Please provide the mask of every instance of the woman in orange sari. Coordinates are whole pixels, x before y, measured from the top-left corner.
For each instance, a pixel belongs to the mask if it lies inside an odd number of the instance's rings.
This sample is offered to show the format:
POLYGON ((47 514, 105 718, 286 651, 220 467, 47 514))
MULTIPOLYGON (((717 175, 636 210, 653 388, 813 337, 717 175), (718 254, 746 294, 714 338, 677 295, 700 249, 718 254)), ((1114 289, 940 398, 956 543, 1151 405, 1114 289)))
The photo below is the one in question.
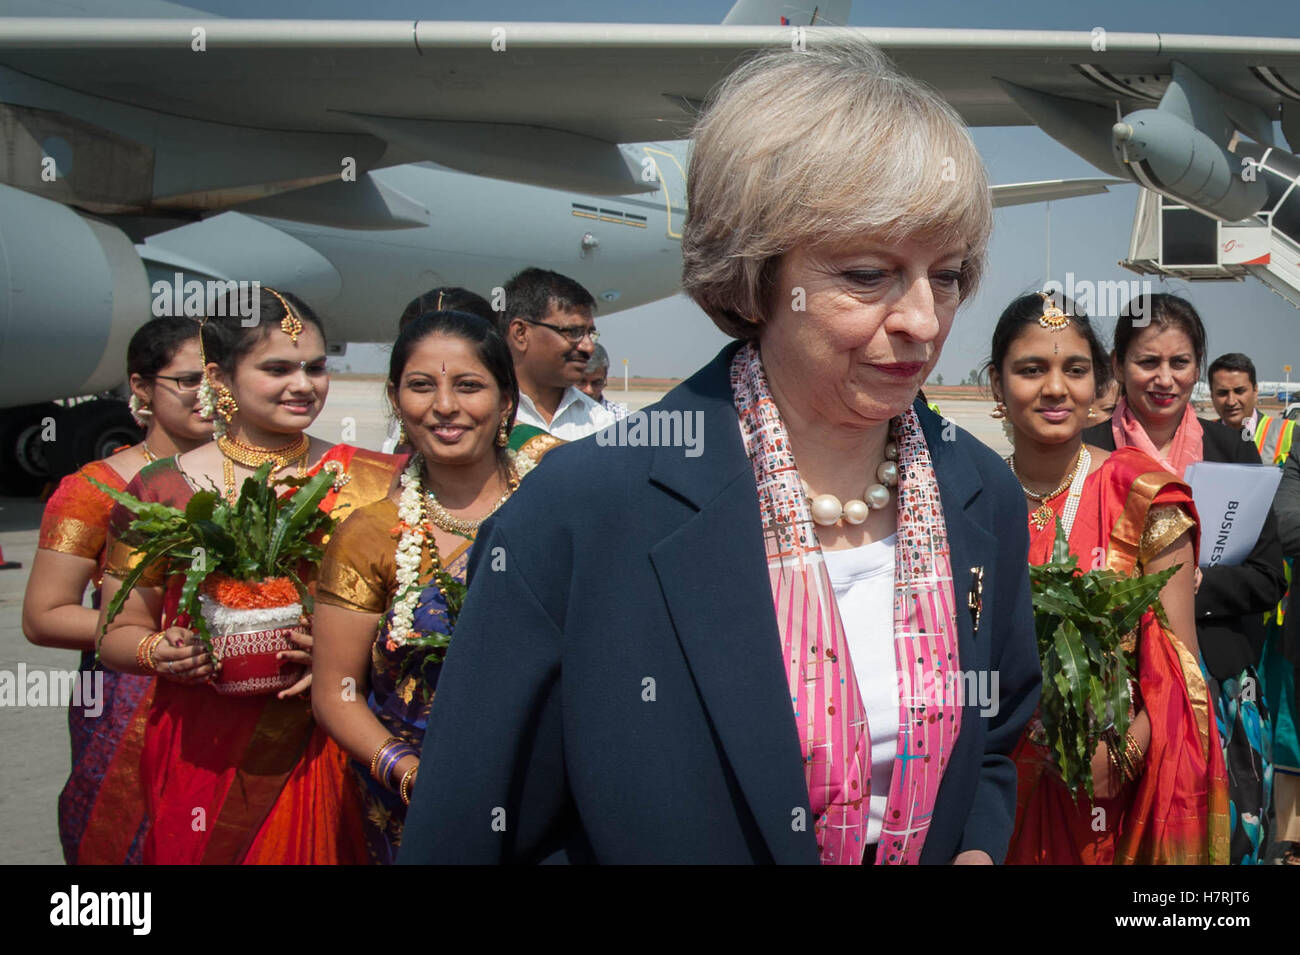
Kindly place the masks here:
MULTIPOLYGON (((143 851, 145 864, 238 863, 330 864, 366 861, 359 802, 346 776, 346 756, 313 722, 309 700, 312 639, 307 627, 292 636, 298 649, 281 653, 284 665, 304 665, 308 671, 298 683, 272 696, 223 696, 206 684, 215 676, 214 666, 185 619, 176 614, 181 578, 141 580, 102 638, 104 662, 123 672, 155 672, 160 679, 140 732, 139 762, 116 767, 127 777, 136 772, 147 802, 148 824, 143 851)), ((257 323, 245 328, 237 306, 205 321, 202 334, 208 378, 217 392, 213 405, 219 421, 217 441, 145 468, 126 489, 139 499, 183 507, 198 488, 217 487, 231 499, 262 462, 273 461, 272 480, 326 470, 335 474, 335 487, 320 506, 339 513, 384 497, 395 474, 395 460, 344 445, 332 445, 304 434, 321 409, 328 390, 324 339, 318 320, 299 299, 262 287, 257 323)), ((132 518, 120 505, 113 515, 104 592, 107 605, 132 566, 133 550, 121 537, 132 518)), ((106 830, 121 824, 121 820, 97 820, 106 830)))
POLYGON ((133 417, 146 433, 142 442, 86 465, 63 479, 45 507, 35 558, 23 601, 23 632, 34 645, 80 651, 79 680, 96 680, 94 705, 85 708, 74 699, 68 715, 71 744, 71 772, 58 800, 59 835, 67 863, 139 863, 140 841, 128 842, 125 852, 106 857, 83 835, 87 821, 99 803, 134 802, 137 819, 140 814, 138 790, 118 791, 103 786, 105 772, 139 703, 151 692, 153 679, 107 671, 95 661, 94 645, 98 627, 99 592, 112 499, 89 482, 90 478, 119 491, 149 462, 194 448, 210 440, 213 426, 199 415, 196 405, 197 388, 202 378, 197 322, 184 317, 162 317, 147 322, 130 338, 126 359, 133 417), (93 584, 92 607, 82 606, 87 584, 93 584))
POLYGON ((1067 789, 1041 740, 1041 723, 1032 719, 1014 754, 1019 774, 1017 820, 1006 862, 1016 864, 1203 864, 1228 862, 1227 782, 1213 710, 1199 662, 1193 613, 1198 523, 1189 488, 1143 453, 1132 448, 1110 453, 1084 445, 1081 435, 1107 373, 1107 356, 1086 317, 1069 305, 1064 313, 1050 297, 1037 292, 1017 299, 1002 313, 994 333, 989 372, 999 414, 1006 417, 1016 450, 1007 461, 1021 482, 1029 508, 1030 564, 1049 562, 1059 522, 1082 570, 1107 568, 1132 575, 1180 567, 1160 593, 1170 627, 1166 629, 1150 611, 1123 645, 1133 670, 1131 727, 1123 741, 1112 735, 1098 744, 1092 759, 1094 797, 1067 789))

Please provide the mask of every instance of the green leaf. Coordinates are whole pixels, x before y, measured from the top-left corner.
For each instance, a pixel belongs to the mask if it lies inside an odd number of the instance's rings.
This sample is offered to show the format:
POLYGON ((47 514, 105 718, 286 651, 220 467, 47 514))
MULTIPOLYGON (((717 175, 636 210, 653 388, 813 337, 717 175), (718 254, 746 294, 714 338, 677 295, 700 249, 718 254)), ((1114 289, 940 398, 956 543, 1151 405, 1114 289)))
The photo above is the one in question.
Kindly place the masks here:
POLYGON ((191 523, 202 521, 211 521, 219 499, 219 495, 211 491, 199 491, 194 493, 185 506, 185 519, 191 523))
MULTIPOLYGON (((280 550, 289 535, 302 534, 313 515, 326 516, 319 510, 319 505, 332 488, 334 477, 329 471, 321 470, 296 491, 289 500, 287 506, 281 507, 276 515, 267 554, 267 565, 276 566, 280 550)), ((320 526, 319 518, 312 522, 313 526, 320 526)))
POLYGON ((1150 605, 1159 603, 1159 594, 1167 582, 1182 565, 1178 565, 1158 573, 1128 579, 1117 584, 1111 588, 1109 594, 1112 612, 1115 616, 1115 628, 1122 634, 1134 629, 1150 605))
POLYGON ((1092 795, 1091 759, 1101 733, 1112 724, 1121 735, 1129 726, 1131 664, 1121 645, 1124 636, 1138 626, 1149 607, 1163 620, 1158 594, 1177 568, 1151 575, 1131 577, 1108 569, 1080 573, 1074 556, 1063 553, 1059 526, 1051 562, 1029 569, 1035 613, 1035 629, 1044 676, 1039 713, 1052 759, 1076 802, 1080 790, 1092 795))

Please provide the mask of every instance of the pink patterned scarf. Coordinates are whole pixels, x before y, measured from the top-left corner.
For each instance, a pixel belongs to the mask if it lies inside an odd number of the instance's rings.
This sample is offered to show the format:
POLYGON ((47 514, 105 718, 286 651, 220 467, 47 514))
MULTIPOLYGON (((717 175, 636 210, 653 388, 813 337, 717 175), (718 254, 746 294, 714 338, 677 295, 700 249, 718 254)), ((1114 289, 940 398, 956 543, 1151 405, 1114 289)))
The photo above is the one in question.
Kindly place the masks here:
MULTIPOLYGON (((871 777, 869 729, 838 608, 782 419, 770 393, 757 347, 752 342, 737 353, 731 367, 731 383, 746 452, 753 466, 764 527, 769 574, 814 821, 822 864, 860 864, 866 844, 871 777)), ((893 436, 900 449, 893 637, 899 674, 900 702, 898 746, 875 864, 916 864, 921 856, 943 772, 960 733, 959 661, 953 585, 942 505, 927 446, 915 411, 909 408, 895 423, 893 436)))
POLYGON ((1189 400, 1173 439, 1168 457, 1161 455, 1142 424, 1137 419, 1122 395, 1116 405, 1111 421, 1112 433, 1117 451, 1126 447, 1134 447, 1146 453, 1164 468, 1181 479, 1189 465, 1203 460, 1203 427, 1193 411, 1189 400))

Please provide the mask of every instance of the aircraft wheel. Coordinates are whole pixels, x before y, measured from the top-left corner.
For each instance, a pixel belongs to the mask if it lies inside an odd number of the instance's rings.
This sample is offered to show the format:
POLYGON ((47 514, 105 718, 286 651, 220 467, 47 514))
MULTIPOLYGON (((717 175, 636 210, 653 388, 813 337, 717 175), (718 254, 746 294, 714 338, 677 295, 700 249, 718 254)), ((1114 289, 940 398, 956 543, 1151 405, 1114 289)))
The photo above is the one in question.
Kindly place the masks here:
POLYGON ((36 496, 51 477, 49 458, 54 443, 43 439, 50 424, 55 426, 55 438, 63 409, 52 403, 44 403, 0 410, 0 493, 17 496, 36 496))
POLYGON ((47 450, 50 473, 57 480, 92 461, 107 457, 119 448, 139 442, 144 434, 134 423, 126 403, 117 399, 100 398, 63 409, 59 424, 58 440, 47 450))

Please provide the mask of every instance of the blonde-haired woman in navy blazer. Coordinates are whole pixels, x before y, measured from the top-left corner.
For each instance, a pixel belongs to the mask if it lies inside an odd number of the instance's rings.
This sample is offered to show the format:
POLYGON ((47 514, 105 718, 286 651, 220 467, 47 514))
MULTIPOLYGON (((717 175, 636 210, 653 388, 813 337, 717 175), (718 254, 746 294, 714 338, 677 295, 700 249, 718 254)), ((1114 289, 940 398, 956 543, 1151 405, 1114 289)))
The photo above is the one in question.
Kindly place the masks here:
POLYGON ((863 45, 761 55, 726 80, 697 125, 688 181, 689 217, 683 233, 684 288, 735 342, 661 402, 603 434, 554 450, 480 534, 470 563, 470 590, 442 670, 399 862, 593 861, 604 862, 993 863, 1005 854, 1014 819, 1016 776, 1009 754, 1037 702, 1040 680, 1027 575, 1027 541, 1018 486, 997 455, 914 400, 983 264, 991 217, 987 180, 968 134, 951 108, 863 45))

